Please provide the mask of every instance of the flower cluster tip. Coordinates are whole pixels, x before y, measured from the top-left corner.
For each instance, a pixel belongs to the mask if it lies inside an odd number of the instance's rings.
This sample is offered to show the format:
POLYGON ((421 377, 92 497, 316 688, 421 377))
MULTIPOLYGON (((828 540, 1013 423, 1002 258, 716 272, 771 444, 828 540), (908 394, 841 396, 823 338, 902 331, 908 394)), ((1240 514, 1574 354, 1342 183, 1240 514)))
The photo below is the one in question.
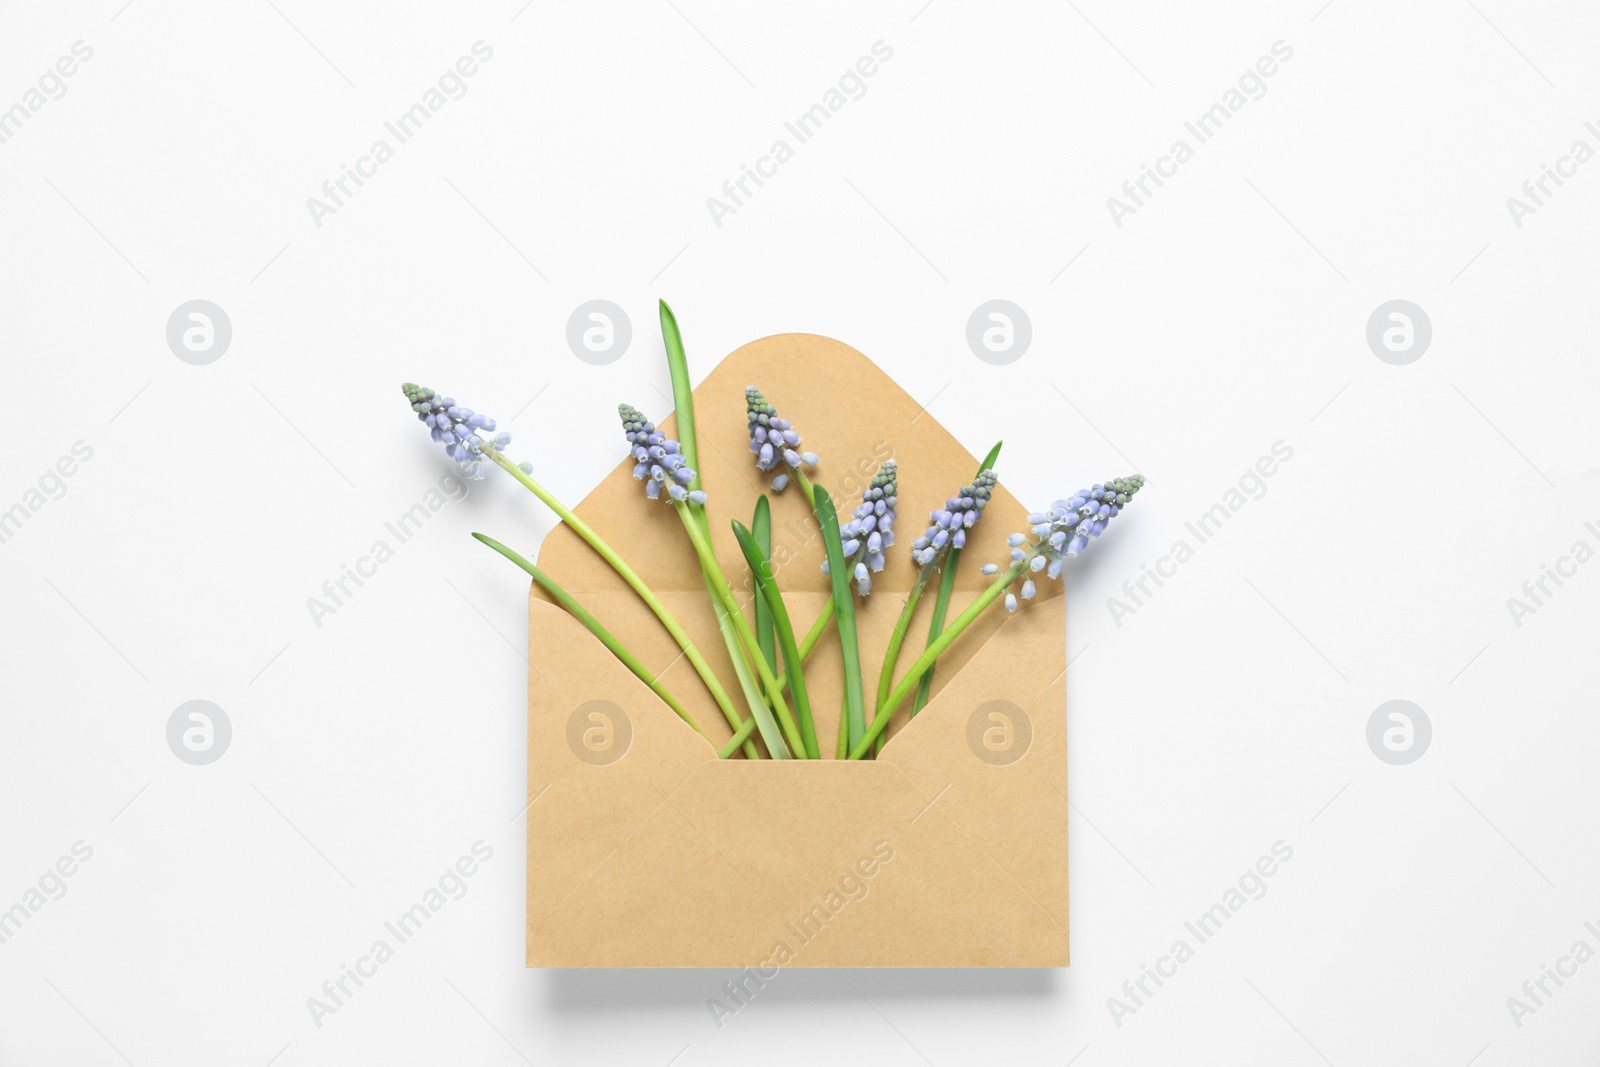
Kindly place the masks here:
MULTIPOLYGON (((850 521, 841 527, 842 549, 846 561, 856 559, 852 574, 860 594, 864 596, 871 593, 871 573, 882 571, 886 561, 884 550, 894 544, 893 525, 897 515, 897 462, 892 458, 885 461, 863 494, 861 503, 855 508, 850 521)), ((821 565, 825 574, 830 568, 825 559, 821 565)))
POLYGON ((799 472, 803 468, 817 466, 820 457, 814 452, 800 452, 801 437, 788 420, 780 417, 758 388, 752 385, 746 388, 747 419, 750 433, 750 451, 756 455, 758 469, 769 471, 777 469, 780 461, 789 469, 774 476, 772 483, 774 490, 780 492, 786 487, 790 479, 789 471, 799 472))
POLYGON ((930 524, 922 536, 918 537, 912 544, 912 558, 920 566, 929 566, 948 548, 964 548, 968 531, 973 527, 991 498, 997 479, 993 470, 985 470, 972 482, 962 487, 957 496, 948 499, 943 508, 930 512, 930 524))
MULTIPOLYGON (((466 476, 472 479, 483 478, 482 462, 486 455, 486 448, 501 452, 510 443, 511 435, 505 431, 496 432, 496 420, 457 404, 454 398, 439 395, 432 388, 404 382, 403 391, 418 419, 428 427, 433 440, 444 444, 447 454, 459 465, 466 476)), ((521 466, 526 473, 531 470, 530 465, 524 462, 521 466)))
POLYGON ((696 472, 687 465, 679 442, 664 435, 641 412, 627 404, 618 404, 618 410, 632 457, 636 463, 633 472, 634 479, 644 480, 647 498, 661 499, 663 486, 671 502, 704 505, 708 496, 703 490, 687 488, 696 480, 696 472))

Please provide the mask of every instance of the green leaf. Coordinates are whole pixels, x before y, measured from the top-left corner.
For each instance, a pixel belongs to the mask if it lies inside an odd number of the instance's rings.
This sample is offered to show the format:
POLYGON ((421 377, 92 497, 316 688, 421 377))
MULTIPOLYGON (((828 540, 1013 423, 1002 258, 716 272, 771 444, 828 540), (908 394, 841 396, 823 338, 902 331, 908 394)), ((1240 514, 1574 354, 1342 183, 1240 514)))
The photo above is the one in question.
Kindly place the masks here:
MULTIPOLYGON (((777 673, 775 638, 775 627, 772 610, 763 596, 756 596, 755 601, 755 627, 758 643, 770 669, 777 673)), ((771 526, 770 505, 767 497, 764 493, 758 498, 750 531, 763 559, 771 560, 771 526)), ((760 583, 760 574, 755 574, 755 580, 760 583)))
MULTIPOLYGON (((691 491, 701 487, 693 396, 686 355, 679 328, 671 308, 662 299, 659 303, 659 318, 673 392, 677 434, 685 461, 696 474, 688 487, 691 491)), ((730 620, 719 610, 713 579, 702 564, 702 570, 714 611, 718 613, 719 629, 733 661, 740 685, 762 732, 763 740, 770 740, 767 729, 769 717, 756 712, 756 704, 763 704, 759 689, 753 683, 750 666, 744 657, 730 620)), ((696 508, 690 521, 696 522, 704 533, 709 535, 709 520, 704 508, 696 508)), ((759 753, 753 742, 747 740, 744 749, 747 758, 758 758, 759 753)))
POLYGON ((518 553, 490 537, 474 532, 473 537, 499 553, 524 570, 565 609, 594 634, 613 655, 648 686, 681 718, 698 732, 704 735, 689 713, 623 645, 586 609, 550 577, 518 553))
POLYGON ((801 661, 791 621, 772 571, 769 556, 761 547, 752 533, 735 520, 732 525, 735 536, 756 579, 760 596, 757 602, 767 604, 782 648, 802 744, 808 758, 816 759, 820 757, 801 661))
POLYGON ((866 721, 853 594, 849 584, 851 574, 846 565, 836 510, 829 492, 819 485, 815 498, 816 515, 823 532, 837 617, 837 625, 844 664, 845 686, 844 697, 848 747, 853 750, 865 733, 866 721))
POLYGON ((701 488, 692 384, 689 377, 686 355, 680 331, 674 314, 665 300, 659 302, 659 317, 673 391, 676 420, 676 429, 685 461, 696 474, 694 480, 686 487, 691 490, 701 488))
MULTIPOLYGON (((960 557, 961 549, 951 548, 944 561, 930 625, 928 644, 932 644, 942 633, 954 584, 956 569, 960 557)), ((910 714, 914 717, 927 704, 931 691, 933 672, 931 667, 920 679, 910 714)), ((1004 442, 997 442, 992 448, 976 473, 975 477, 993 468, 1004 442)))

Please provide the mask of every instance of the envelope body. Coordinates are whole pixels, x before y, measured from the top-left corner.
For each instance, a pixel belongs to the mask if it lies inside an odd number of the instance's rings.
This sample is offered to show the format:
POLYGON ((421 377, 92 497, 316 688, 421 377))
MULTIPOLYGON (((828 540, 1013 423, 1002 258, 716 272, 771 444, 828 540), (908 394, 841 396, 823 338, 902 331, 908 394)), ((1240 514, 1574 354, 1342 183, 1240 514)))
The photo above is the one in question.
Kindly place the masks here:
MULTIPOLYGON (((533 587, 529 618, 527 965, 533 967, 699 967, 771 969, 785 967, 1060 967, 1069 964, 1064 610, 1058 583, 1040 583, 1040 595, 1018 613, 988 610, 939 658, 930 701, 913 720, 904 704, 877 760, 717 759, 732 730, 683 652, 639 597, 565 524, 541 546, 539 563, 620 639, 688 710, 705 735, 697 734, 575 620, 533 587)), ((821 534, 798 486, 777 494, 749 451, 743 388, 754 383, 822 458, 812 476, 846 521, 884 459, 896 458, 899 474, 897 539, 869 597, 856 599, 862 670, 870 710, 889 636, 917 576, 908 550, 934 509, 976 476, 978 460, 860 352, 825 337, 789 333, 752 342, 730 355, 694 391, 701 473, 715 552, 742 605, 755 593, 729 521, 749 524, 759 494, 772 498, 774 568, 796 630, 802 635, 829 602, 821 534)), ((741 716, 747 714, 688 535, 668 504, 649 500, 627 457, 575 510, 657 593, 717 673, 741 716)), ((1026 513, 1001 483, 964 549, 949 614, 952 620, 987 584, 979 565, 1008 560, 1007 534, 1026 530, 1026 513)), ((833 755, 843 693, 842 656, 831 626, 804 667, 823 755, 833 755)), ((896 678, 925 646, 932 586, 910 629, 896 678)))

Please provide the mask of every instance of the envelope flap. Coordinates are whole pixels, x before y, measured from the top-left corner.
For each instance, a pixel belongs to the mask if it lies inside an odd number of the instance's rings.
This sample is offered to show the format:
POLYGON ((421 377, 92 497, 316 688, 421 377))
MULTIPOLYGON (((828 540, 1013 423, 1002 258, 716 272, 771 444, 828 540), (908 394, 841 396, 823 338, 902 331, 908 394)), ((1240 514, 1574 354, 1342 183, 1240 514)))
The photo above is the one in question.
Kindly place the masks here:
MULTIPOLYGON (((811 334, 782 334, 753 341, 730 354, 694 390, 700 477, 707 492, 714 546, 730 575, 742 558, 728 523, 735 518, 748 525, 759 494, 770 489, 770 472, 759 471, 749 450, 744 388, 754 383, 802 436, 803 448, 818 452, 822 460, 810 475, 831 493, 842 519, 847 519, 884 459, 899 459, 899 519, 889 565, 874 581, 881 591, 908 591, 916 577, 908 545, 926 526, 927 515, 976 475, 979 458, 969 452, 920 404, 860 352, 838 341, 811 334)), ((657 591, 704 589, 695 558, 666 503, 647 500, 627 457, 619 423, 617 434, 618 465, 574 510, 657 591)), ((803 495, 794 487, 773 495, 774 561, 786 590, 828 592, 821 540, 803 495)), ((620 580, 569 528, 552 530, 540 551, 540 564, 573 592, 617 587, 620 580)), ((969 542, 969 559, 997 561, 1006 558, 1005 536, 1024 527, 1026 512, 1001 484, 969 542)), ((984 584, 976 566, 962 569, 959 586, 975 590, 984 584)), ((675 419, 663 421, 663 431, 675 435, 675 419)), ((616 419, 609 409, 596 417, 616 419)))

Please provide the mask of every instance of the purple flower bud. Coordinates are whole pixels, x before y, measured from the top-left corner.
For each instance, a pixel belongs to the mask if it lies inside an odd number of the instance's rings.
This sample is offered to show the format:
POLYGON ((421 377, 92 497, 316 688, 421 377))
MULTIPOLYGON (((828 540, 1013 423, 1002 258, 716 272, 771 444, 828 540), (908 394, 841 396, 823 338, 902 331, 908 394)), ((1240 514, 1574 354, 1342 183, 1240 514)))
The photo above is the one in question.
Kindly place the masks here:
MULTIPOLYGON (((890 501, 895 500, 897 481, 897 467, 895 459, 885 461, 863 494, 861 503, 854 509, 851 519, 841 526, 842 552, 847 560, 858 558, 853 571, 859 593, 864 596, 870 594, 871 584, 870 573, 883 570, 885 563, 884 549, 893 543, 892 525, 896 515, 890 501)), ((822 569, 826 573, 828 569, 825 561, 822 569)))
MULTIPOLYGON (((755 385, 746 388, 747 420, 750 433, 750 450, 757 455, 757 468, 764 471, 776 470, 781 459, 790 471, 798 471, 802 466, 815 467, 820 460, 815 452, 800 452, 801 437, 788 421, 778 416, 775 410, 755 385)), ((789 475, 786 471, 775 476, 772 483, 775 491, 781 492, 789 482, 789 475)))
POLYGON ((704 491, 686 489, 696 480, 697 474, 687 466, 679 442, 664 436, 642 413, 628 405, 622 403, 618 408, 631 455, 640 461, 633 471, 635 478, 648 478, 645 489, 647 498, 654 500, 661 498, 661 486, 666 484, 668 499, 681 503, 704 504, 704 491))
POLYGON ((511 441, 510 433, 497 434, 491 441, 478 437, 478 431, 493 433, 495 426, 494 421, 470 409, 457 406, 453 398, 439 396, 433 389, 405 382, 403 391, 417 417, 429 430, 431 439, 444 445, 449 456, 458 463, 467 478, 476 479, 483 477, 481 457, 486 446, 501 452, 511 441))
POLYGON ((1033 547, 1036 554, 1029 565, 1036 574, 1043 569, 1050 579, 1059 578, 1064 560, 1082 553, 1091 541, 1104 532, 1110 522, 1145 483, 1143 476, 1136 475, 1099 484, 1063 500, 1057 500, 1049 512, 1030 514, 1030 520, 1039 519, 1033 530, 1039 539, 1033 547))
POLYGON ((913 560, 920 566, 925 566, 934 561, 948 546, 956 548, 964 547, 966 540, 966 530, 972 527, 991 497, 996 481, 994 472, 986 470, 972 483, 962 487, 958 495, 947 500, 945 507, 933 510, 930 514, 928 529, 913 544, 913 560))

